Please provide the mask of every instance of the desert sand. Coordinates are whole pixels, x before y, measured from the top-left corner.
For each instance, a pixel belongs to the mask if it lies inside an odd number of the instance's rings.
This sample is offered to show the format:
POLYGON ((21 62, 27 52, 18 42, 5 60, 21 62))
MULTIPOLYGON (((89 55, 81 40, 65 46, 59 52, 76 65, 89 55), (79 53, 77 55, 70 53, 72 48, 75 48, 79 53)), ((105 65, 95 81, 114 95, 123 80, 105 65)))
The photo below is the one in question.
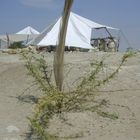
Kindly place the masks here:
MULTIPOLYGON (((100 88, 98 92, 99 94, 97 100, 104 99, 109 101, 109 105, 104 109, 108 111, 117 113, 119 117, 117 120, 113 120, 99 116, 95 113, 87 112, 71 113, 66 115, 67 120, 67 124, 65 124, 60 120, 56 117, 51 120, 49 129, 47 130, 51 133, 61 136, 63 140, 65 137, 69 137, 69 140, 140 140, 140 52, 135 57, 129 58, 127 62, 123 65, 117 76, 112 80, 101 88, 100 88)), ((23 61, 20 56, 16 54, 14 55, 4 54, 0 53, 0 140, 25 140, 25 135, 28 131, 28 121, 27 117, 31 115, 34 106, 34 102, 36 98, 40 95, 40 91, 33 85, 33 79, 28 75, 23 61)), ((73 87, 73 82, 79 77, 85 74, 90 71, 90 62, 94 59, 101 59, 104 55, 108 56, 105 61, 106 64, 109 69, 116 69, 124 53, 84 52, 74 52, 72 53, 66 53, 65 55, 66 73, 69 72, 65 79, 65 86, 73 87), (67 71, 70 69, 70 72, 67 71)), ((46 53, 46 60, 51 66, 53 61, 53 53, 46 53)))

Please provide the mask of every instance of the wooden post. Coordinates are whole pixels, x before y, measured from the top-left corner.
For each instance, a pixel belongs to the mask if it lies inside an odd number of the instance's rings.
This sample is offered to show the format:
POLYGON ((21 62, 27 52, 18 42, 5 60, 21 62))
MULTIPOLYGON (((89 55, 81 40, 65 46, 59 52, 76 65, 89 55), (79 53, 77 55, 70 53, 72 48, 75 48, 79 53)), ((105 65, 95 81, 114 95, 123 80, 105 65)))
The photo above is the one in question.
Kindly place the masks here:
POLYGON ((8 49, 10 45, 10 41, 8 33, 6 33, 7 41, 7 47, 8 49))
POLYGON ((57 47, 56 45, 56 52, 54 56, 54 72, 56 84, 57 88, 61 91, 62 90, 63 80, 64 59, 64 55, 65 43, 66 35, 68 23, 70 12, 73 2, 73 0, 65 0, 64 10, 63 11, 61 23, 59 35, 59 43, 57 47))

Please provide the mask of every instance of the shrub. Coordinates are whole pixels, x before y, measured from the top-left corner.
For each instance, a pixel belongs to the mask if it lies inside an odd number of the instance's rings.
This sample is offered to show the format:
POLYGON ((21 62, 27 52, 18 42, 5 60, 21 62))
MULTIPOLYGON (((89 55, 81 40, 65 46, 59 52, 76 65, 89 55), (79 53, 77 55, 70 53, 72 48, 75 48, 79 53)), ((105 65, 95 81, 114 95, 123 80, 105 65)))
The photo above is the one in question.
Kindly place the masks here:
POLYGON ((123 55, 121 62, 116 70, 109 75, 103 79, 99 80, 97 76, 101 73, 104 66, 104 57, 101 61, 94 63, 96 62, 91 62, 91 66, 92 70, 87 76, 83 77, 80 83, 75 90, 69 91, 70 92, 65 91, 61 91, 55 86, 54 86, 52 81, 51 80, 52 73, 52 69, 49 70, 49 68, 45 60, 44 56, 42 56, 36 57, 33 53, 23 54, 23 56, 26 61, 26 65, 25 65, 29 72, 34 78, 36 83, 41 90, 43 94, 43 96, 39 99, 37 104, 36 105, 34 110, 34 114, 32 118, 29 118, 31 126, 32 134, 34 134, 39 138, 43 140, 49 140, 47 139, 53 140, 59 137, 51 136, 45 131, 48 127, 49 121, 55 114, 59 115, 65 112, 89 111, 96 112, 98 115, 112 119, 117 119, 118 117, 116 113, 115 112, 111 113, 102 111, 101 107, 106 105, 107 101, 103 100, 100 102, 96 103, 96 105, 87 106, 85 105, 89 102, 95 102, 96 90, 96 88, 98 88, 105 84, 115 77, 118 73, 122 65, 126 62, 128 58, 134 55, 134 53, 130 52, 123 55))
POLYGON ((24 43, 21 41, 20 42, 16 42, 12 43, 9 47, 11 49, 24 48, 26 46, 22 44, 24 43))

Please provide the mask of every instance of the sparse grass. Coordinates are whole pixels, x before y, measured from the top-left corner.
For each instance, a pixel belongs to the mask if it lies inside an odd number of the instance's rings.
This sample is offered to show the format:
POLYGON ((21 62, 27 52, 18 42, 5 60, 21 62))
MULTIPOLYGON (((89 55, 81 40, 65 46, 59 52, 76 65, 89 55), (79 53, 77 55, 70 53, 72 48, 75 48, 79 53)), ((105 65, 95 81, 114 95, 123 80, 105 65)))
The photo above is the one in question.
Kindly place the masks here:
POLYGON ((97 112, 98 115, 103 117, 113 119, 114 120, 119 118, 118 113, 117 115, 114 111, 114 113, 106 112, 99 110, 97 112))
POLYGON ((101 110, 102 106, 106 106, 107 105, 107 101, 105 100, 89 106, 88 103, 93 103, 97 101, 95 101, 96 93, 96 88, 100 88, 103 85, 107 83, 112 79, 118 74, 119 70, 122 66, 127 60, 127 59, 131 57, 135 54, 131 52, 128 52, 123 56, 120 64, 117 69, 105 78, 100 80, 98 78, 98 74, 102 73, 102 69, 104 66, 104 60, 99 61, 101 62, 96 62, 96 65, 93 61, 91 64, 92 71, 83 78, 80 83, 75 90, 72 90, 68 92, 64 91, 57 90, 57 88, 52 84, 51 77, 52 70, 49 70, 48 66, 43 56, 39 58, 37 58, 32 54, 23 54, 23 56, 26 62, 26 66, 30 74, 30 75, 34 77, 36 83, 44 94, 43 95, 38 101, 34 109, 34 113, 33 117, 29 118, 32 132, 33 135, 35 135, 42 140, 55 140, 60 138, 58 137, 49 135, 46 130, 49 125, 49 121, 55 114, 60 115, 64 112, 78 112, 87 111, 96 112, 99 116, 104 117, 106 117, 114 120, 119 118, 118 114, 113 112, 114 113, 106 112, 101 110))

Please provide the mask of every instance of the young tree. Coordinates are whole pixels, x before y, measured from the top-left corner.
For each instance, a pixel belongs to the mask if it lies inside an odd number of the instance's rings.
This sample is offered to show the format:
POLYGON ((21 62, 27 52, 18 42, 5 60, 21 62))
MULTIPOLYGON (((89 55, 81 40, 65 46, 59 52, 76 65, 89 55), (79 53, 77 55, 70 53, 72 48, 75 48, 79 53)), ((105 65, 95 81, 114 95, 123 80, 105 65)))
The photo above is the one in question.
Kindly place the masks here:
POLYGON ((54 58, 54 72, 56 84, 57 88, 61 91, 62 90, 63 80, 64 59, 64 55, 65 43, 66 35, 68 23, 70 12, 73 2, 73 0, 65 0, 65 3, 62 15, 62 19, 60 28, 59 39, 59 43, 56 49, 56 52, 54 58))

